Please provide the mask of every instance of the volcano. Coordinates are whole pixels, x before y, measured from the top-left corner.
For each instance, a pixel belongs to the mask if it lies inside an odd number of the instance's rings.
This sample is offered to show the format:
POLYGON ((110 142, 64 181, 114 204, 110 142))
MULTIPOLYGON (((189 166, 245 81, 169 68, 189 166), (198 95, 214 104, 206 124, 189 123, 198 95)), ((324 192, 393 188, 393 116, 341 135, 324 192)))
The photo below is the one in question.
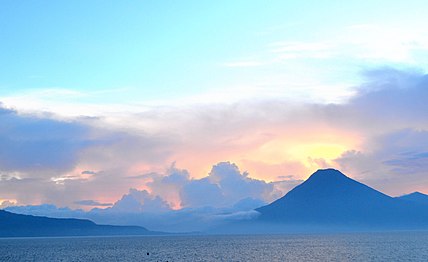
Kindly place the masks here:
POLYGON ((325 226, 387 228, 401 229, 412 228, 428 227, 428 208, 421 208, 421 205, 408 201, 391 197, 372 188, 348 177, 339 171, 334 169, 325 169, 317 171, 313 174, 304 182, 293 189, 281 198, 268 205, 256 209, 260 214, 259 221, 273 222, 278 224, 307 225, 325 226))

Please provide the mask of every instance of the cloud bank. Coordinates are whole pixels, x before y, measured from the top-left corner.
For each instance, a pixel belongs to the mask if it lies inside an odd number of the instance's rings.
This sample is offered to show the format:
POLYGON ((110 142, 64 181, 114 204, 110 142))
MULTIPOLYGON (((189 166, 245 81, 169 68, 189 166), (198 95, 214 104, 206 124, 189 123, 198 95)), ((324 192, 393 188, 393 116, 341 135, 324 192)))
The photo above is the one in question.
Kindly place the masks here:
POLYGON ((384 68, 366 72, 366 82, 355 88, 355 96, 339 104, 296 103, 280 99, 253 99, 230 104, 212 104, 145 108, 141 111, 92 117, 65 118, 51 113, 23 114, 17 109, 1 108, 0 115, 0 198, 22 205, 50 203, 59 206, 88 209, 97 204, 115 203, 111 208, 125 212, 166 212, 170 210, 211 207, 216 208, 232 207, 241 201, 268 202, 282 195, 318 168, 332 166, 389 194, 398 195, 418 190, 428 194, 427 182, 428 118, 428 76, 419 71, 384 68), (249 171, 243 173, 237 166, 249 171))

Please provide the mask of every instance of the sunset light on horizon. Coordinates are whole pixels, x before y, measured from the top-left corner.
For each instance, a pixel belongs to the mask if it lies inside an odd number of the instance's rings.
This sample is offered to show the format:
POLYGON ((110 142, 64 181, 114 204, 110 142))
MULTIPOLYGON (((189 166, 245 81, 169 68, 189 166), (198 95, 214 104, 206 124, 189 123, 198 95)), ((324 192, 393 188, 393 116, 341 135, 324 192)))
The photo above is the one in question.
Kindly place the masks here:
POLYGON ((148 210, 153 213, 205 207, 225 208, 236 205, 243 200, 268 203, 283 195, 307 178, 318 169, 335 168, 390 195, 397 196, 417 191, 428 194, 428 88, 428 30, 426 26, 426 1, 393 2, 377 0, 360 2, 240 1, 201 2, 191 1, 162 3, 157 1, 128 2, 78 1, 63 2, 47 1, 25 3, 11 1, 0 4, 0 207, 50 204, 59 207, 88 210, 116 207, 119 211, 148 210), (234 192, 228 183, 236 185, 239 193, 234 192))

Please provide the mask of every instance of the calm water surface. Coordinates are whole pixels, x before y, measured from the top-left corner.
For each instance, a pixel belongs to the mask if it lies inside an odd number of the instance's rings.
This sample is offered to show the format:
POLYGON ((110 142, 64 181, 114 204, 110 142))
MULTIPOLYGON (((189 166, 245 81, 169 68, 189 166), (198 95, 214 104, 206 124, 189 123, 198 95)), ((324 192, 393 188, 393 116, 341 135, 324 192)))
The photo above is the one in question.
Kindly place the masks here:
POLYGON ((396 232, 392 233, 364 233, 309 235, 261 235, 239 236, 161 236, 139 237, 93 237, 71 238, 34 238, 0 239, 0 261, 170 261, 298 261, 428 261, 428 232, 396 232))

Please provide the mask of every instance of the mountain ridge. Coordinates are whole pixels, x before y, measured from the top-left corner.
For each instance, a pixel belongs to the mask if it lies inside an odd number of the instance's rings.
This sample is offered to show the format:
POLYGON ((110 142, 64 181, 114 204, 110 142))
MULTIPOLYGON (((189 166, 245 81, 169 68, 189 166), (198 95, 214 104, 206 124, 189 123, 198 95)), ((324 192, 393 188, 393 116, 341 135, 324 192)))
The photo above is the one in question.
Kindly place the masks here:
POLYGON ((259 221, 264 221, 285 224, 290 224, 330 226, 371 227, 394 228, 412 228, 422 226, 428 226, 428 209, 423 209, 418 205, 405 201, 391 197, 366 185, 359 182, 348 177, 339 171, 334 169, 323 169, 317 171, 301 184, 294 188, 282 197, 271 203, 256 209, 260 214, 259 221))
POLYGON ((406 194, 395 198, 400 200, 409 201, 415 203, 424 205, 428 205, 428 195, 424 194, 420 192, 412 192, 414 193, 406 194))
POLYGON ((65 218, 53 218, 42 216, 38 216, 17 214, 4 210, 0 210, 0 237, 41 237, 64 236, 98 236, 121 235, 144 235, 165 234, 163 233, 150 231, 143 227, 137 226, 123 226, 99 225, 87 219, 65 218))

